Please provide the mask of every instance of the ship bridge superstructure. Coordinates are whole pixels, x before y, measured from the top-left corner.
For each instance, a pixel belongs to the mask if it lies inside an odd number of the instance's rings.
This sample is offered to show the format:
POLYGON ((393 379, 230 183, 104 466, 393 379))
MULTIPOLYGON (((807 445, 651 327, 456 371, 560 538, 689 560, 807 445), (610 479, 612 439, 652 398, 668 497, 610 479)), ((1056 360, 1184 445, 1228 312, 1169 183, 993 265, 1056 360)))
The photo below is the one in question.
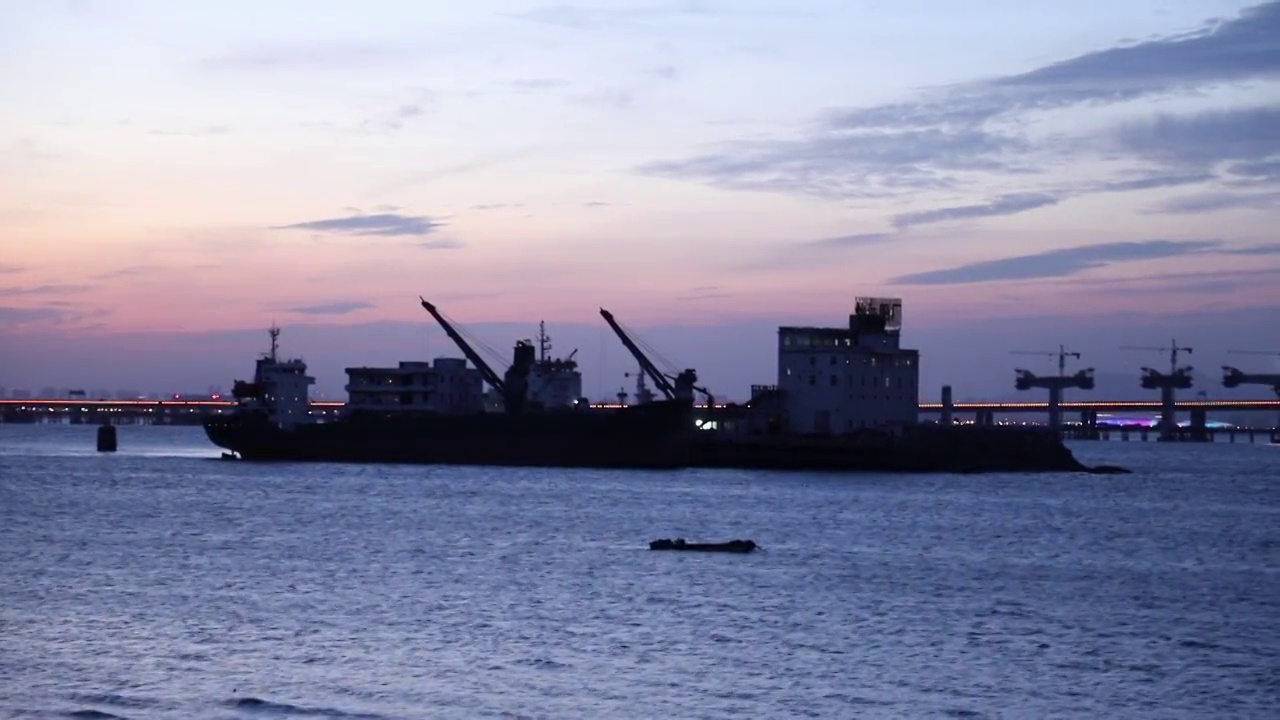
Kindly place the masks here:
POLYGON ((271 341, 270 350, 256 361, 254 378, 252 382, 236 381, 233 387, 233 394, 240 410, 264 412, 273 423, 283 428, 290 428, 300 423, 311 422, 309 388, 316 380, 307 374, 307 366, 301 358, 281 359, 279 355, 279 344, 280 328, 273 326, 268 330, 271 341))

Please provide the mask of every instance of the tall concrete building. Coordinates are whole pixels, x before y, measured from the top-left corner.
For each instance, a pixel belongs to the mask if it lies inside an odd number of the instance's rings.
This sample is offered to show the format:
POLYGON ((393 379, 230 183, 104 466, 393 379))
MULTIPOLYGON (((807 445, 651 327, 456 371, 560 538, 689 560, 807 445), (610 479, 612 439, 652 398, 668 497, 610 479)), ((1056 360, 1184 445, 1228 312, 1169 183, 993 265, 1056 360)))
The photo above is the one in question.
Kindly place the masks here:
POLYGON ((789 426, 793 433, 826 435, 851 433, 860 429, 898 430, 918 420, 919 352, 899 346, 902 323, 902 300, 895 298, 857 298, 847 327, 780 327, 778 350, 778 388, 784 392, 789 426))

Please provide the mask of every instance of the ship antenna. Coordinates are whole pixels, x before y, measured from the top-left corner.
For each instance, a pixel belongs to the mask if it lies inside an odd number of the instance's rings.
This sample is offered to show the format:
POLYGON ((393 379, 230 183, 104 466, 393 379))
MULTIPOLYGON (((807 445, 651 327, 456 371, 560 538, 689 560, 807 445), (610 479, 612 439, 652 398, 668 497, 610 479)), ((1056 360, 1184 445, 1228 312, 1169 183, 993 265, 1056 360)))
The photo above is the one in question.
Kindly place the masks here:
POLYGON ((273 362, 277 362, 278 339, 281 329, 273 324, 269 330, 271 340, 270 359, 273 362))

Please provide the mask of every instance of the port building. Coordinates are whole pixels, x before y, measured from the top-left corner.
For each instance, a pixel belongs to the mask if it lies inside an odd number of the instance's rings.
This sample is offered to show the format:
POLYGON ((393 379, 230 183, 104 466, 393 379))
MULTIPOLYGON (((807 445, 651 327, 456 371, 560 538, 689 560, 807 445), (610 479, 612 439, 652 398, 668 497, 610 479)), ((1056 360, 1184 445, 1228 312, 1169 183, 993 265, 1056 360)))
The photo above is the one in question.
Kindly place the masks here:
POLYGON ((352 367, 345 370, 348 380, 345 388, 348 394, 347 409, 352 411, 399 412, 428 412, 446 414, 480 413, 484 407, 483 376, 478 369, 468 368, 465 358, 437 358, 433 362, 403 361, 396 367, 352 367))
POLYGON ((902 299, 859 297, 847 327, 779 327, 778 332, 778 383, 790 432, 800 434, 837 435, 868 429, 896 431, 917 421, 918 408, 919 352, 901 347, 902 299))

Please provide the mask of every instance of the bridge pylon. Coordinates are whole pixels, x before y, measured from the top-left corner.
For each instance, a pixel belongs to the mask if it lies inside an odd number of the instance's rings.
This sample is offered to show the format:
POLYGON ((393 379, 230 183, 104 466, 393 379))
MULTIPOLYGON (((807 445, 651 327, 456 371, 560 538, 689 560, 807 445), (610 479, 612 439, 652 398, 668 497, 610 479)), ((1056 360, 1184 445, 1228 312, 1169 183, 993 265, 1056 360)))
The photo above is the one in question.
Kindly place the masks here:
POLYGON ((1026 390, 1033 388, 1043 388, 1049 390, 1048 413, 1048 425, 1056 431, 1062 428, 1061 407, 1063 390, 1067 388, 1093 389, 1094 385, 1093 368, 1087 368, 1070 375, 1065 374, 1065 362, 1067 357, 1081 358, 1080 352, 1067 352, 1061 344, 1057 352, 1023 351, 1013 351, 1009 354, 1055 356, 1058 360, 1058 376, 1037 376, 1029 370, 1016 369, 1015 389, 1026 390))
MULTIPOLYGON (((1167 347, 1143 347, 1125 346, 1120 349, 1168 352, 1170 356, 1170 369, 1167 374, 1148 367, 1142 367, 1141 387, 1148 389, 1158 389, 1161 393, 1161 415, 1159 440, 1166 441, 1176 439, 1177 425, 1175 390, 1190 389, 1193 383, 1192 376, 1192 366, 1177 367, 1177 360, 1179 352, 1192 353, 1193 348, 1177 345, 1176 340, 1171 340, 1171 345, 1167 347)), ((1200 423, 1193 422, 1193 431, 1204 432, 1203 414, 1196 419, 1200 423)))
MULTIPOLYGON (((1236 368, 1228 366, 1221 366, 1224 373, 1222 383, 1225 388, 1233 388, 1244 384, 1269 385, 1276 395, 1280 399, 1280 373, 1245 373, 1236 368)), ((1228 354, 1268 355, 1280 358, 1280 352, 1250 351, 1228 351, 1228 354)), ((1279 421, 1276 428, 1280 428, 1279 421)))

